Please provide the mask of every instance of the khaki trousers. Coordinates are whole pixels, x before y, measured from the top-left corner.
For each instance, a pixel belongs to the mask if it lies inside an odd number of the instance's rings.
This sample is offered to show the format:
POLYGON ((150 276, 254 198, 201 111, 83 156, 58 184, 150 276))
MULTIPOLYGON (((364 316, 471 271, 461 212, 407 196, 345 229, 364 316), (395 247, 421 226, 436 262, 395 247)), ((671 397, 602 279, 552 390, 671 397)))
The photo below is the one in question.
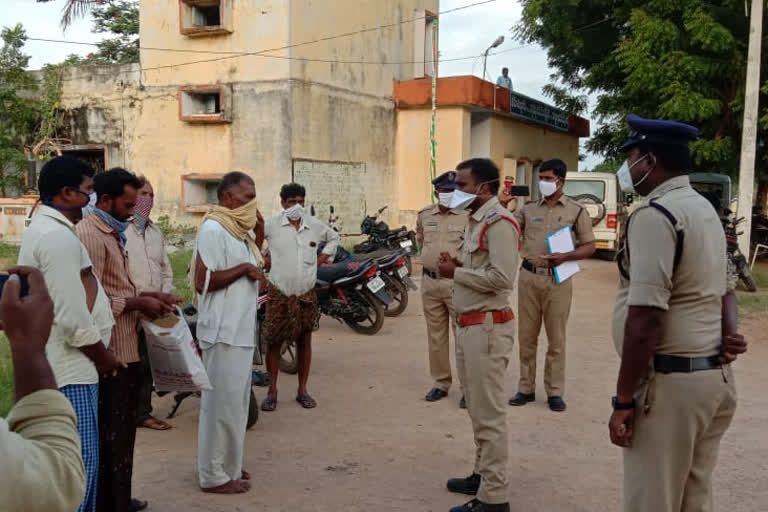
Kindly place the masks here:
POLYGON ((519 393, 534 394, 536 387, 537 348, 542 319, 546 330, 548 344, 545 362, 544 379, 545 389, 548 396, 563 396, 565 387, 565 372, 566 356, 565 352, 566 330, 572 299, 572 278, 561 284, 556 284, 552 276, 538 275, 521 268, 518 287, 519 331, 520 344, 519 348, 520 366, 519 393))
POLYGON ((452 326, 455 339, 455 314, 452 301, 453 280, 445 279, 434 279, 424 274, 421 285, 423 309, 427 327, 428 348, 430 371, 435 387, 447 392, 452 384, 452 379, 450 357, 450 337, 449 332, 452 326))
POLYGON ((720 441, 730 424, 736 408, 736 393, 732 371, 727 367, 722 370, 711 370, 689 373, 659 374, 635 396, 639 405, 635 412, 634 435, 631 447, 624 450, 624 512, 709 512, 713 510, 711 477, 717 460, 720 441), (652 387, 650 395, 655 397, 647 414, 642 409, 648 385, 652 387))
POLYGON ((482 476, 480 488, 477 496, 480 501, 491 504, 504 503, 509 499, 507 468, 508 460, 507 411, 507 400, 505 386, 505 376, 514 339, 514 321, 503 324, 494 324, 489 313, 484 324, 475 326, 457 328, 456 345, 457 368, 463 387, 469 415, 471 419, 476 447, 475 472, 482 476))

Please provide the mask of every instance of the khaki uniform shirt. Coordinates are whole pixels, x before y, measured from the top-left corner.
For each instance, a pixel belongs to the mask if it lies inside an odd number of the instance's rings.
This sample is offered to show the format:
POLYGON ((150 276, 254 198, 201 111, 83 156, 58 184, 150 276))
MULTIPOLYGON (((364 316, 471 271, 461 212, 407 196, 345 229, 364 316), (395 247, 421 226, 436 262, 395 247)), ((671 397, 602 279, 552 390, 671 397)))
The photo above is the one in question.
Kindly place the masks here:
POLYGON ((720 220, 711 204, 691 187, 687 175, 668 180, 651 192, 629 219, 627 230, 629 261, 624 250, 618 256, 631 277, 628 281, 621 275, 613 318, 613 336, 617 351, 621 354, 628 306, 652 306, 666 311, 662 336, 657 342, 656 353, 689 357, 704 357, 718 354, 722 339, 721 330, 722 298, 726 291, 726 240, 720 220), (684 232, 682 255, 678 268, 673 271, 675 248, 678 235, 669 220, 659 211, 647 205, 652 199, 670 211, 684 232))
POLYGON ((547 236, 552 233, 566 226, 571 226, 575 238, 573 246, 577 247, 595 241, 591 219, 583 205, 566 196, 562 195, 554 206, 550 207, 545 199, 529 202, 514 214, 520 226, 523 233, 522 257, 536 266, 547 267, 551 265, 545 260, 541 259, 542 255, 548 254, 547 236))
POLYGON ((447 252, 453 256, 458 256, 460 246, 462 242, 470 211, 462 209, 452 209, 441 215, 438 205, 430 205, 420 211, 417 218, 417 239, 421 245, 421 258, 423 267, 433 272, 437 271, 440 253, 447 252))
POLYGON ((510 295, 514 287, 518 264, 518 252, 519 234, 513 223, 500 218, 504 216, 510 217, 510 213, 499 202, 497 198, 492 198, 474 213, 470 215, 462 246, 460 261, 464 265, 455 270, 453 304, 457 314, 498 310, 508 308, 510 304, 510 295), (486 226, 481 241, 481 233, 486 226))

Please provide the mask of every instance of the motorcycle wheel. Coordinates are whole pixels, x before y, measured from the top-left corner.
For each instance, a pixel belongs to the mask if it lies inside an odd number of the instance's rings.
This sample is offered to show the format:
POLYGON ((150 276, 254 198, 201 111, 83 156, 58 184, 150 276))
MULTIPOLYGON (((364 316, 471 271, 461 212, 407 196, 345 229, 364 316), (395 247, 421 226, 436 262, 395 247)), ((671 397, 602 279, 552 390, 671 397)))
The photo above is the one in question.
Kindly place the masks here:
POLYGON ((290 374, 296 374, 298 371, 298 366, 295 343, 284 343, 281 348, 280 370, 285 373, 290 374))
POLYGON ((407 308, 409 299, 408 295, 408 291, 405 285, 400 280, 396 279, 390 278, 387 283, 390 284, 389 291, 392 296, 393 302, 384 306, 384 315, 388 317, 396 317, 403 313, 407 308))
POLYGON ((743 284, 746 290, 750 292, 757 292, 758 289, 753 277, 751 271, 744 261, 739 267, 739 277, 743 284))
POLYGON ((259 412, 259 404, 254 392, 252 388, 250 391, 250 398, 248 411, 247 422, 247 430, 251 428, 255 425, 258 420, 259 412))
POLYGON ((372 293, 365 289, 362 293, 369 308, 367 320, 370 324, 358 322, 353 319, 344 318, 344 322, 357 333, 372 336, 379 332, 384 323, 384 308, 382 303, 378 301, 372 293))

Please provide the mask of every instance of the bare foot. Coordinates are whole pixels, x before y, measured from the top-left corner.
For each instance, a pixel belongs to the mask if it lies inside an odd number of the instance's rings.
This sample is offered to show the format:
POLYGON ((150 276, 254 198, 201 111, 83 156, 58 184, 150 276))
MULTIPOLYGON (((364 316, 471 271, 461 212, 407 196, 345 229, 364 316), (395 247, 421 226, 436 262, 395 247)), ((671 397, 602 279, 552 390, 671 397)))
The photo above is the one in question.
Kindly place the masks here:
POLYGON ((230 480, 230 481, 222 485, 214 487, 201 488, 202 491, 207 493, 222 494, 238 494, 248 492, 251 488, 250 483, 244 480, 230 480))
POLYGON ((251 480, 251 474, 247 471, 243 469, 242 471, 241 469, 241 479, 247 481, 251 480))

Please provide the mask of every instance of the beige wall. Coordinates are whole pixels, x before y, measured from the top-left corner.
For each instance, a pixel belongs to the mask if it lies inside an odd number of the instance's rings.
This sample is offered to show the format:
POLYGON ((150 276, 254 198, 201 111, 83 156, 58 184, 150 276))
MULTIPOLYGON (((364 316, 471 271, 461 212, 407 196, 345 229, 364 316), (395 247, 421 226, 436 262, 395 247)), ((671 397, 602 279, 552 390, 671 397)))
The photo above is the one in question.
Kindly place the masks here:
MULTIPOLYGON (((143 47, 169 48, 217 52, 258 52, 268 49, 281 48, 289 45, 289 0, 224 0, 232 8, 233 32, 228 34, 192 37, 181 34, 179 24, 179 5, 177 0, 143 0, 140 9, 140 39, 143 47)), ((210 62, 169 67, 155 70, 147 69, 197 61, 218 59, 228 55, 212 53, 187 53, 144 50, 141 55, 144 83, 149 86, 159 86, 173 84, 200 84, 263 80, 288 79, 290 68, 290 60, 253 56, 242 56, 210 62)), ((269 53, 279 56, 289 56, 289 50, 281 50, 269 53)))
MULTIPOLYGON (((397 111, 397 123, 395 147, 397 176, 398 204, 401 211, 401 222, 408 223, 413 214, 431 202, 431 193, 429 133, 431 122, 431 114, 429 109, 406 109, 397 111)), ((437 155, 437 174, 452 169, 461 161, 470 156, 470 111, 463 107, 445 107, 438 110, 436 119, 437 155)))
MULTIPOLYGON (((293 45, 328 36, 389 24, 422 16, 425 9, 434 13, 438 11, 439 0, 322 0, 290 0, 290 40, 293 45)), ((425 20, 420 20, 387 28, 313 44, 294 47, 290 51, 293 58, 326 59, 341 61, 390 62, 410 62, 423 59, 422 55, 414 59, 414 33, 416 24, 425 25, 425 20)), ((332 85, 336 87, 383 97, 392 97, 392 79, 404 80, 414 78, 414 64, 387 65, 353 64, 334 64, 319 62, 291 61, 291 78, 332 85)))
MULTIPOLYGON (((437 118, 437 157, 438 173, 455 167, 458 162, 470 157, 489 157, 502 169, 502 176, 508 173, 516 177, 518 164, 524 165, 526 173, 526 182, 531 185, 531 171, 535 162, 559 157, 572 169, 578 169, 579 137, 524 123, 508 116, 478 112, 472 113, 469 107, 438 107, 437 118)), ((429 142, 430 110, 426 108, 416 109, 400 109, 397 114, 396 151, 396 171, 399 209, 404 222, 412 220, 413 212, 430 203, 431 185, 429 179, 429 142)))

